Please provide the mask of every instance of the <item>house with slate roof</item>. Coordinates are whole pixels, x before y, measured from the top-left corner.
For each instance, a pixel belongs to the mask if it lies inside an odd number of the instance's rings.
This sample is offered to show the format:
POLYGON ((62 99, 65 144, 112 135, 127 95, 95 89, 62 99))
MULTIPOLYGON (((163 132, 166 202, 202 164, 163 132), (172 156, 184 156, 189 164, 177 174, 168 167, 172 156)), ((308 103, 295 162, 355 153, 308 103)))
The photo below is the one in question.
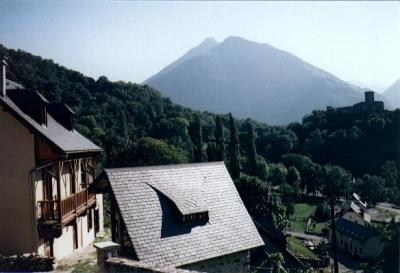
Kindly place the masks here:
POLYGON ((234 273, 249 272, 249 250, 262 246, 264 243, 247 211, 223 162, 202 163, 113 169, 105 169, 90 187, 97 193, 106 192, 111 193, 112 240, 120 245, 120 255, 152 266, 191 270, 195 272, 225 272, 234 273))
POLYGON ((336 223, 337 242, 339 250, 343 251, 353 256, 361 258, 369 259, 373 259, 378 257, 382 253, 383 249, 383 244, 380 240, 377 231, 371 227, 365 226, 359 223, 356 223, 343 218, 340 218, 336 223))
POLYGON ((355 201, 350 200, 345 202, 343 206, 341 211, 342 215, 342 218, 361 225, 367 226, 371 225, 371 217, 363 207, 358 205, 355 201))
POLYGON ((1 203, 0 210, 0 255, 10 255, 28 253, 34 253, 61 258, 70 254, 77 250, 89 245, 94 239, 97 233, 102 232, 103 220, 102 196, 88 193, 88 188, 94 177, 95 158, 102 152, 99 147, 73 129, 74 112, 66 105, 59 103, 51 103, 36 90, 26 89, 21 85, 10 81, 6 79, 6 61, 2 60, 0 67, 0 196, 1 203))

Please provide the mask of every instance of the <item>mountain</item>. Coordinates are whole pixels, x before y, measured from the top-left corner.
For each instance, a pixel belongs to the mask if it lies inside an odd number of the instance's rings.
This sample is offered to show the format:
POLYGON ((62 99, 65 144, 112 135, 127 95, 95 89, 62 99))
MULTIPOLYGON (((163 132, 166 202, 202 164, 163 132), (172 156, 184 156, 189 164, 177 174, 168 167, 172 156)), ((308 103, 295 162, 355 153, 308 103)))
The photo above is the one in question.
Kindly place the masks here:
POLYGON ((151 81, 153 78, 157 78, 172 70, 174 68, 188 60, 194 57, 205 55, 209 54, 212 49, 218 44, 216 40, 214 38, 210 37, 205 40, 200 44, 196 47, 191 49, 181 57, 177 60, 172 63, 153 76, 148 79, 147 81, 151 81))
POLYGON ((400 108, 400 79, 399 79, 394 83, 387 89, 383 92, 383 94, 389 101, 392 105, 392 106, 396 108, 400 108))
POLYGON ((307 114, 316 109, 324 109, 328 106, 348 106, 363 100, 362 89, 341 80, 331 74, 316 67, 287 52, 278 49, 266 44, 262 44, 250 41, 237 37, 229 37, 220 43, 208 39, 167 67, 144 82, 144 83, 157 89, 164 95, 171 98, 175 102, 199 110, 205 110, 218 113, 225 113, 230 112, 241 118, 250 117, 260 121, 275 124, 285 124, 295 121, 299 121, 307 114))

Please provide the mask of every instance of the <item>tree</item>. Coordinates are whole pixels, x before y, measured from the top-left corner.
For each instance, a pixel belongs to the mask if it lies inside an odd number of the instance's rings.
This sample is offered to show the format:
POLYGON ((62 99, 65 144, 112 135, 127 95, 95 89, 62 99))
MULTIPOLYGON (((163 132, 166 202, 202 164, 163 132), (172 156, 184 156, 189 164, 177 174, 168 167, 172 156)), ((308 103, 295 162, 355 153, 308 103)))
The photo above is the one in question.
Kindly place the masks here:
POLYGON ((280 185, 284 183, 286 183, 286 177, 288 173, 287 169, 286 168, 283 164, 279 163, 274 163, 269 165, 269 170, 268 181, 272 183, 274 185, 280 185))
POLYGON ((290 215, 294 214, 294 206, 298 198, 298 189, 294 188, 296 187, 291 186, 287 183, 283 183, 280 187, 281 197, 282 202, 286 207, 287 216, 288 215, 290 215))
POLYGON ((231 113, 229 113, 230 136, 229 149, 229 161, 230 173, 233 179, 238 179, 240 175, 240 153, 238 129, 237 128, 236 122, 231 113))
POLYGON ((248 163, 249 167, 248 167, 250 176, 251 175, 254 176, 256 175, 257 167, 257 154, 256 150, 255 139, 254 130, 252 125, 250 121, 247 122, 248 130, 248 140, 247 138, 248 144, 248 163))
POLYGON ((272 273, 287 273, 288 271, 284 268, 283 263, 284 265, 284 260, 283 255, 279 252, 271 254, 268 261, 272 268, 272 273))
POLYGON ((332 239, 332 247, 334 262, 334 267, 335 273, 339 273, 338 264, 338 255, 336 233, 336 224, 334 211, 334 207, 337 199, 341 196, 346 194, 350 187, 351 178, 348 172, 342 168, 338 166, 325 165, 321 171, 321 177, 323 181, 322 186, 323 193, 329 200, 331 215, 332 239))
POLYGON ((324 222, 330 219, 330 210, 328 205, 326 202, 322 202, 317 205, 317 206, 314 213, 314 219, 318 222, 324 222))
POLYGON ((381 258, 382 262, 383 272, 388 273, 398 273, 400 268, 400 227, 398 223, 395 223, 394 218, 386 227, 386 233, 387 237, 383 239, 385 245, 383 253, 381 258))
POLYGON ((126 114, 124 110, 122 108, 121 112, 120 125, 120 132, 121 136, 124 140, 124 144, 125 148, 128 148, 130 144, 130 138, 129 134, 128 125, 126 114))
POLYGON ((283 206, 281 200, 278 196, 271 193, 270 186, 256 177, 242 174, 235 184, 246 208, 251 216, 255 218, 265 217, 278 229, 283 231, 287 224, 287 215, 285 206, 283 206))
POLYGON ((192 140, 193 146, 193 152, 194 162, 200 162, 204 161, 204 151, 203 146, 202 129, 200 117, 199 115, 195 115, 194 120, 190 125, 189 131, 191 140, 192 140))
POLYGON ((385 180, 382 178, 378 176, 366 174, 361 178, 363 179, 358 179, 357 178, 355 187, 359 191, 362 198, 369 203, 373 204, 374 206, 377 202, 385 200, 386 199, 382 196, 385 196, 385 180))
POLYGON ((380 176, 385 179, 385 187, 396 188, 394 187, 399 188, 400 186, 400 173, 394 161, 386 161, 384 165, 383 164, 381 168, 381 172, 380 176))
POLYGON ((224 137, 223 126, 221 118, 218 114, 215 119, 215 123, 216 127, 214 133, 215 140, 216 146, 216 159, 219 161, 224 161, 225 159, 225 150, 224 137))
POLYGON ((308 157, 303 155, 297 154, 289 153, 282 156, 282 161, 284 165, 288 167, 292 166, 296 168, 300 172, 301 176, 301 187, 304 191, 307 187, 307 192, 315 192, 319 187, 319 181, 317 178, 317 170, 320 167, 315 163, 308 157))
POLYGON ((287 183, 283 183, 280 188, 280 190, 282 193, 282 202, 286 205, 287 209, 287 213, 290 215, 294 213, 294 206, 295 202, 299 199, 301 193, 300 174, 298 170, 295 167, 291 166, 288 170, 286 178, 287 183))
POLYGON ((171 145, 169 145, 163 141, 147 137, 143 138, 140 138, 127 149, 119 153, 117 159, 116 157, 115 165, 119 167, 137 166, 158 165, 184 163, 188 161, 186 157, 182 151, 178 149, 171 145))
POLYGON ((400 228, 399 224, 392 219, 392 221, 383 226, 378 228, 379 237, 381 242, 384 246, 384 250, 377 259, 369 261, 363 265, 363 272, 368 273, 398 273, 400 266, 400 228))
POLYGON ((290 185, 294 185, 300 183, 301 179, 300 173, 297 169, 296 167, 292 166, 291 165, 288 169, 287 177, 286 179, 288 184, 290 185))

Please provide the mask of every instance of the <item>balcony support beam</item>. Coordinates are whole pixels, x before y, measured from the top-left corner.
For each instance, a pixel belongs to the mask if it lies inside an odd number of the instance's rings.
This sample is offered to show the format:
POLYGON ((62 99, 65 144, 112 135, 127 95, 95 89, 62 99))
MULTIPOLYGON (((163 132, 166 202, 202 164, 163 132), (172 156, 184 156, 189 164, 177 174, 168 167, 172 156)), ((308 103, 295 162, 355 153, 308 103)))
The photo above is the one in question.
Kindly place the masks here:
POLYGON ((61 214, 62 208, 61 209, 62 204, 61 199, 61 183, 60 185, 61 177, 62 165, 60 161, 58 161, 56 165, 57 167, 56 173, 57 177, 56 176, 57 192, 57 197, 59 201, 58 204, 57 209, 58 217, 61 218, 61 214))

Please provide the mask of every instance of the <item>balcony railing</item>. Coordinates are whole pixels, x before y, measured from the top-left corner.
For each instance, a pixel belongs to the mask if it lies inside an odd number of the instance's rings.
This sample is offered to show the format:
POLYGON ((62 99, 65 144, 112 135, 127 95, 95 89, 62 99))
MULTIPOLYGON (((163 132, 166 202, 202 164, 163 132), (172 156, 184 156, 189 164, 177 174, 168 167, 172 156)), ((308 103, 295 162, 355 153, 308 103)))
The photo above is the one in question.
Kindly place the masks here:
POLYGON ((66 224, 76 216, 78 216, 84 212, 85 212, 87 208, 94 204, 96 200, 95 194, 89 194, 87 189, 84 189, 65 198, 61 200, 50 200, 38 201, 38 217, 40 222, 45 223, 53 223, 66 224))

